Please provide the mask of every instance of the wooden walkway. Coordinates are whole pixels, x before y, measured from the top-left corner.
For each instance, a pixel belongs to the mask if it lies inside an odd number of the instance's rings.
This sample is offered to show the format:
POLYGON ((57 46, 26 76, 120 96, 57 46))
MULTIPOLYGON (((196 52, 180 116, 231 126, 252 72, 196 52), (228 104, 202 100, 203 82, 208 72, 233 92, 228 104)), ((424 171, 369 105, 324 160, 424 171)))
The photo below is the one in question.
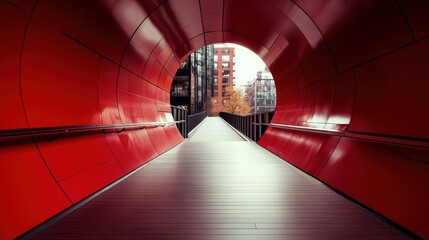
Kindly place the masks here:
POLYGON ((35 239, 132 239, 217 240, 326 239, 408 239, 405 235, 312 178, 301 172, 254 143, 244 141, 219 118, 207 118, 189 140, 152 161, 132 175, 38 234, 35 239))

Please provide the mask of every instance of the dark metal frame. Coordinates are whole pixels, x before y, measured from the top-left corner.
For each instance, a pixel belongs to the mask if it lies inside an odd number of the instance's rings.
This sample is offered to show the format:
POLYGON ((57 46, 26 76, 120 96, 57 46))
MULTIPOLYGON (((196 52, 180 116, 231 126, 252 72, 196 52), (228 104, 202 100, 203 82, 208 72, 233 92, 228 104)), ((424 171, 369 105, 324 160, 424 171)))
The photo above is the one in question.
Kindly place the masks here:
POLYGON ((188 136, 188 110, 185 109, 180 107, 175 106, 171 106, 171 112, 175 121, 177 121, 176 125, 178 129, 183 137, 183 138, 187 138, 188 136))
POLYGON ((242 133, 250 139, 254 141, 258 141, 266 130, 275 112, 267 112, 263 113, 244 116, 223 112, 220 112, 219 115, 222 118, 232 126, 242 133))
POLYGON ((177 127, 184 138, 188 138, 188 134, 197 126, 208 116, 207 112, 203 112, 191 115, 188 114, 188 110, 185 109, 180 107, 175 106, 171 106, 171 111, 177 127))

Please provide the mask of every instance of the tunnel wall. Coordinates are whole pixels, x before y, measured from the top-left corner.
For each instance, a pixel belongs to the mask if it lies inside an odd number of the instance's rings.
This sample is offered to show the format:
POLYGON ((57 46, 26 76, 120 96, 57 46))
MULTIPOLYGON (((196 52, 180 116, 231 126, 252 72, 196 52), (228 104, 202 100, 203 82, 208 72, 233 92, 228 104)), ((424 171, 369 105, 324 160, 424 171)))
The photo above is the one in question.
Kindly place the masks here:
MULTIPOLYGON (((1 61, 0 106, 4 110, 0 122, 0 130, 33 128, 75 126, 90 126, 96 124, 114 124, 144 122, 171 121, 169 98, 169 89, 178 61, 156 31, 151 32, 150 39, 140 32, 149 27, 143 20, 148 12, 137 12, 138 16, 134 19, 121 18, 119 24, 113 13, 122 7, 121 3, 113 4, 89 1, 38 1, 9 1, 0 0, 0 31, 2 35, 0 42, 1 61), (162 66, 170 66, 168 70, 162 66)), ((184 140, 175 127, 162 127, 102 134, 78 134, 71 136, 61 136, 53 142, 42 137, 21 139, 0 139, 0 188, 2 193, 0 199, 0 239, 10 239, 20 235, 123 176, 184 140)), ((147 11, 151 11, 157 5, 147 4, 147 11)))
POLYGON ((429 175, 428 113, 424 108, 429 105, 428 90, 429 84, 427 80, 429 73, 427 66, 429 50, 429 19, 423 16, 423 11, 428 11, 428 4, 417 1, 348 1, 326 4, 327 2, 296 1, 296 5, 288 10, 299 7, 301 14, 291 14, 293 18, 300 18, 303 23, 314 24, 317 28, 298 29, 292 25, 286 34, 290 34, 288 45, 269 67, 276 81, 278 96, 277 108, 272 123, 338 131, 340 135, 325 133, 312 133, 289 129, 269 128, 258 143, 297 167, 403 227, 423 237, 429 237, 428 225, 429 175))
MULTIPOLYGON (((162 121, 171 120, 169 105, 169 89, 176 70, 189 53, 207 44, 222 42, 238 43, 254 51, 266 62, 274 76, 277 88, 277 107, 272 123, 342 131, 342 135, 330 135, 269 127, 259 144, 306 172, 418 235, 428 237, 429 194, 428 113, 428 63, 429 7, 427 1, 360 1, 266 0, 263 4, 256 0, 180 0, 168 1, 154 0, 112 1, 0 0, 0 30, 5 37, 0 38, 1 108, 4 112, 0 120, 0 130, 31 128, 162 121)), ((43 138, 0 140, 0 188, 5 194, 0 199, 0 227, 0 238, 13 238, 27 231, 136 168, 182 141, 175 126, 104 134, 80 134, 51 141, 43 138)))

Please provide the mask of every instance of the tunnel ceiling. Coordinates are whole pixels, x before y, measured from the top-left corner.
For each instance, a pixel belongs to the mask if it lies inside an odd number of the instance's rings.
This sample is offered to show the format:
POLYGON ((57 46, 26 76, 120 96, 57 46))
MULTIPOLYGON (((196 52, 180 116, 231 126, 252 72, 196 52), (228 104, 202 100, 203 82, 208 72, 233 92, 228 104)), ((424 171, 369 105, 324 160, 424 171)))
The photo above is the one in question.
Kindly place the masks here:
MULTIPOLYGON (((350 123, 350 129, 361 132, 371 132, 378 131, 383 134, 427 138, 429 133, 416 128, 428 120, 418 115, 419 110, 413 106, 419 95, 413 93, 421 91, 417 85, 411 83, 401 99, 395 96, 403 78, 418 78, 425 74, 425 70, 413 64, 405 64, 400 74, 390 70, 391 75, 402 74, 380 99, 372 93, 379 85, 375 84, 372 91, 365 86, 366 80, 370 82, 380 77, 373 69, 386 66, 394 68, 398 58, 414 58, 414 53, 426 47, 424 39, 428 34, 428 19, 423 15, 428 6, 417 1, 297 1, 269 0, 264 2, 231 0, 220 1, 206 0, 145 1, 2 1, 4 12, 12 8, 10 19, 15 20, 10 36, 13 47, 4 50, 14 59, 23 54, 19 69, 10 68, 7 72, 18 81, 17 70, 21 71, 24 95, 21 100, 19 94, 9 93, 16 101, 15 114, 2 128, 12 128, 48 126, 59 124, 49 117, 43 118, 31 109, 41 110, 34 105, 32 96, 24 94, 35 79, 57 82, 59 78, 68 78, 65 84, 80 85, 80 80, 91 90, 96 89, 95 83, 91 86, 91 79, 100 78, 106 86, 118 87, 120 91, 148 96, 166 104, 163 108, 168 108, 169 88, 178 65, 189 54, 204 45, 221 42, 231 42, 245 46, 259 55, 271 69, 278 87, 278 110, 291 103, 299 113, 293 113, 287 123, 327 128, 346 128, 350 123), (294 106, 301 102, 318 101, 331 96, 334 91, 344 101, 354 104, 329 104, 317 106, 314 111, 304 112, 294 106), (408 124, 388 120, 401 115, 395 110, 398 106, 409 117, 408 124), (299 90, 320 83, 324 85, 309 94, 299 90), (41 70, 47 68, 59 69, 48 76, 41 70), (104 80, 116 75, 115 83, 104 80), (74 73, 73 68, 80 68, 82 72, 74 73), (373 102, 368 109, 367 101, 373 102), (385 108, 383 112, 377 111, 381 107, 385 108), (145 80, 142 85, 137 79, 145 80), (367 122, 374 116, 375 121, 367 122), (324 88, 332 88, 329 93, 324 88)), ((90 105, 98 110, 75 109, 82 112, 81 117, 62 124, 67 125, 72 123, 131 122, 156 118, 154 113, 142 118, 130 117, 130 109, 119 101, 114 107, 116 99, 103 99, 106 106, 97 106, 96 100, 86 93, 90 105)), ((284 118, 278 114, 275 119, 284 118)), ((19 90, 17 83, 12 86, 19 90)))
MULTIPOLYGON (((120 0, 59 1, 55 0, 0 0, 0 70, 2 78, 0 82, 0 108, 4 110, 0 123, 0 130, 30 128, 167 121, 171 120, 169 94, 173 77, 179 65, 190 53, 207 44, 229 42, 242 45, 252 50, 264 60, 274 77, 277 91, 277 107, 272 123, 294 126, 338 130, 343 136, 327 136, 269 128, 259 144, 305 171, 403 226, 424 236, 429 236, 426 222, 414 219, 428 219, 427 195, 428 178, 429 100, 428 96, 429 56, 429 1, 417 0, 292 0, 120 0), (378 198, 381 191, 385 198, 378 198)), ((1 225, 11 226, 7 236, 11 238, 19 235, 181 142, 181 138, 176 128, 157 128, 119 135, 85 136, 48 143, 37 139, 17 144, 7 142, 0 150, 2 177, 9 181, 0 181, 0 185, 11 197, 0 200, 0 205, 17 206, 8 212, 8 220, 1 219, 1 225), (44 192, 37 192, 32 184, 43 186, 44 192), (30 166, 34 171, 22 171, 23 166, 30 166), (26 219, 14 225, 13 219, 26 219), (33 212, 31 220, 26 212, 33 212)))

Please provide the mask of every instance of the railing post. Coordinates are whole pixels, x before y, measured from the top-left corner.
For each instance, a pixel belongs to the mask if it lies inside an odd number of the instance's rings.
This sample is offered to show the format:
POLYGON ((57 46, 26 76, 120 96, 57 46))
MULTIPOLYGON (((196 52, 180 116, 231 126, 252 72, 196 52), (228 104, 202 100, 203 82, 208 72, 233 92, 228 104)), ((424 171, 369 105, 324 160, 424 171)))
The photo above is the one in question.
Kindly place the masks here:
POLYGON ((185 133, 184 131, 185 138, 188 138, 189 126, 189 116, 188 112, 184 112, 184 119, 186 120, 185 125, 185 133))
POLYGON ((249 130, 250 128, 249 133, 249 138, 253 140, 253 115, 250 115, 249 118, 249 130))
POLYGON ((258 114, 258 120, 257 120, 259 125, 258 126, 258 132, 256 141, 259 140, 262 134, 261 128, 262 118, 262 114, 258 114))

